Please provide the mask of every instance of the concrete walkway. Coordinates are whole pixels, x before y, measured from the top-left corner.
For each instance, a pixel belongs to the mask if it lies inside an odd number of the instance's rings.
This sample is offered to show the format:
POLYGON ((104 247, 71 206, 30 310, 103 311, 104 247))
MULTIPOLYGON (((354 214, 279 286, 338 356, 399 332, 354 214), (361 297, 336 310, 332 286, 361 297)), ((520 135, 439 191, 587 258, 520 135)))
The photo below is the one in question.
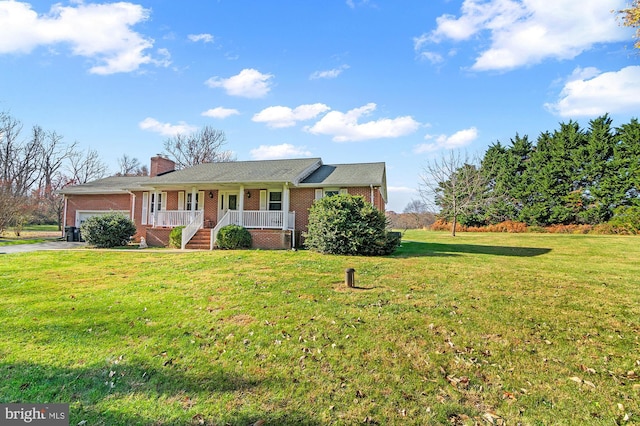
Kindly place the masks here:
POLYGON ((51 242, 46 242, 31 244, 21 244, 4 246, 0 246, 0 254, 8 254, 30 252, 48 250, 61 250, 79 248, 86 246, 86 242, 49 241, 51 242))

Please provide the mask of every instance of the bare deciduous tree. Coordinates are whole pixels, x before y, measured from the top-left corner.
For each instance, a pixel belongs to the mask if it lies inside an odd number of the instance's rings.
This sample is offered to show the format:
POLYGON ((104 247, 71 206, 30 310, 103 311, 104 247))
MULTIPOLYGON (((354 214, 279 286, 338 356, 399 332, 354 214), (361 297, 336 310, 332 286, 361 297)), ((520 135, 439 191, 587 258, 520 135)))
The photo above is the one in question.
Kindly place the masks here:
POLYGON ((480 170, 478 160, 469 158, 466 154, 462 155, 459 151, 452 151, 427 163, 423 168, 420 176, 419 191, 421 197, 425 204, 438 211, 440 216, 452 222, 452 236, 455 236, 458 216, 461 214, 483 206, 487 201, 486 193, 487 187, 487 182, 480 170))
POLYGON ((176 168, 181 169, 204 163, 235 161, 232 151, 225 151, 221 149, 226 143, 226 137, 223 131, 217 130, 209 126, 205 126, 199 131, 186 135, 180 134, 168 139, 164 143, 164 147, 168 154, 176 162, 176 168))
POLYGON ((148 176, 149 172, 148 167, 144 165, 142 165, 138 159, 133 157, 129 157, 127 154, 123 154, 118 160, 119 170, 116 174, 118 176, 148 176))
POLYGON ((406 217, 403 221, 405 225, 406 229, 413 228, 411 229, 423 228, 432 224, 435 220, 435 214, 429 210, 428 205, 422 200, 411 200, 404 209, 402 215, 406 217))
POLYGON ((69 165, 68 170, 70 174, 69 182, 73 184, 83 184, 93 180, 99 179, 105 177, 108 169, 105 163, 101 160, 97 151, 89 148, 86 152, 76 151, 71 154, 69 158, 69 165))

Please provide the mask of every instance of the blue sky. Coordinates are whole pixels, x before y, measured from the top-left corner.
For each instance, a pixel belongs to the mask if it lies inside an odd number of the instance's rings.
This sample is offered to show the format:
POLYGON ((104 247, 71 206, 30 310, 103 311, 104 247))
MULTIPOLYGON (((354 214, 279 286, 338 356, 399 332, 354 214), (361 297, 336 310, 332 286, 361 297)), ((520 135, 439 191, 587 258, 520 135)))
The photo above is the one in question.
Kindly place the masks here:
POLYGON ((63 135, 66 142, 97 150, 113 172, 117 171, 117 159, 125 153, 147 164, 150 157, 162 151, 164 140, 177 132, 190 132, 206 125, 222 130, 238 160, 321 157, 325 163, 387 162, 390 210, 401 211, 416 194, 420 174, 426 162, 455 148, 481 154, 495 141, 506 143, 517 133, 533 137, 571 119, 586 126, 591 118, 609 112, 616 125, 626 123, 640 111, 640 56, 632 47, 632 31, 620 26, 613 11, 625 7, 625 0, 301 0, 136 1, 113 3, 97 1, 0 1, 0 108, 23 122, 25 138, 34 124, 63 135))

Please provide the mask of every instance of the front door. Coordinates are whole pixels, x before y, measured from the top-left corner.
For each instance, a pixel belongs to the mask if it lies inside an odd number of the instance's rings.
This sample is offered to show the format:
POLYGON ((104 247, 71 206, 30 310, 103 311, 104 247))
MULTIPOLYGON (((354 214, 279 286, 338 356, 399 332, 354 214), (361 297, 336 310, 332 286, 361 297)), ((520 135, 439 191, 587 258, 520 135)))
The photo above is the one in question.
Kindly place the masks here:
POLYGON ((226 214, 228 210, 238 210, 238 192, 220 191, 219 194, 219 209, 218 216, 219 220, 226 214))

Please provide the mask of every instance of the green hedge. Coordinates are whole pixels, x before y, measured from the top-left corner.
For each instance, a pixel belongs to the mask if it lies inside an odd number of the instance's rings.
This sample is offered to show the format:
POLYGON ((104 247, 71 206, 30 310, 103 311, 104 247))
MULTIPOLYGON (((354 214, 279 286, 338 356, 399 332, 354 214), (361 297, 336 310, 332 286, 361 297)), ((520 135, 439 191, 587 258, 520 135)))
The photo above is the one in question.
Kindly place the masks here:
POLYGON ((122 214, 123 213, 113 213, 93 216, 86 220, 81 226, 81 232, 83 239, 89 244, 101 248, 109 248, 127 245, 136 232, 136 228, 135 224, 129 217, 122 214))
POLYGON ((252 238, 250 232, 244 227, 236 225, 227 225, 220 229, 217 236, 217 246, 221 249, 244 249, 251 248, 252 242, 252 238))
POLYGON ((181 248, 182 244, 182 232, 184 228, 184 226, 179 226, 172 229, 169 236, 169 246, 172 247, 177 248, 181 248))
POLYGON ((386 232, 387 222, 385 214, 366 201, 360 196, 354 196, 346 194, 341 194, 320 199, 313 204, 309 212, 309 218, 308 231, 305 235, 305 244, 308 249, 322 253, 349 255, 386 255, 392 253, 400 245, 400 236, 396 233, 390 233, 386 232))

